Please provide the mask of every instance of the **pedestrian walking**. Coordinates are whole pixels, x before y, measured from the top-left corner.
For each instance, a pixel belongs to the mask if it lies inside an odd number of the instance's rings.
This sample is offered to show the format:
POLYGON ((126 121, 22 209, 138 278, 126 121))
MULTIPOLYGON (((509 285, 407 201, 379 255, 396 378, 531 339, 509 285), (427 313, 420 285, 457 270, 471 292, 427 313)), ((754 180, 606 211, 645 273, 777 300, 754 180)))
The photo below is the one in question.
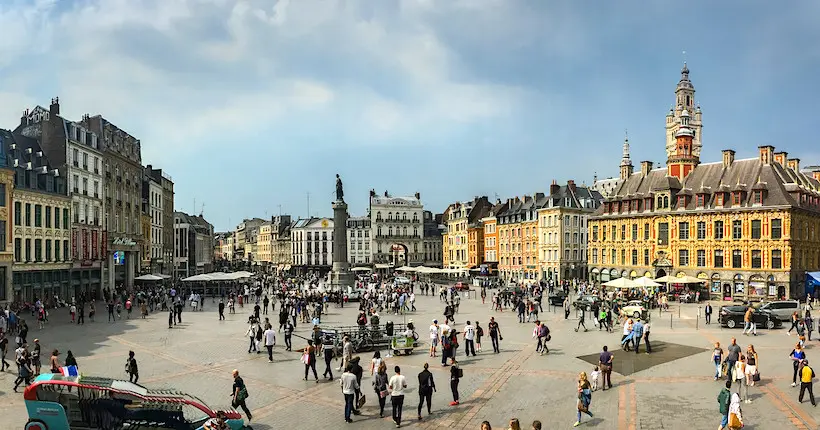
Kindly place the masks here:
POLYGON ((430 346, 429 357, 436 357, 436 349, 438 345, 441 334, 439 328, 438 321, 434 319, 429 329, 430 335, 430 346))
POLYGON ((581 414, 585 412, 591 419, 593 415, 589 408, 591 403, 592 397, 591 385, 587 378, 587 374, 584 372, 580 372, 579 377, 577 391, 578 398, 577 405, 577 419, 573 426, 578 427, 581 423, 581 414))
POLYGON ((481 353, 481 339, 484 335, 484 331, 479 322, 477 320, 475 324, 476 334, 476 343, 477 351, 481 353))
POLYGON ((608 351, 608 346, 604 345, 601 353, 599 356, 599 365, 602 376, 602 391, 612 388, 611 379, 612 367, 614 360, 614 355, 608 351))
POLYGON ((817 405, 813 393, 813 380, 816 375, 812 368, 810 367, 807 359, 803 359, 802 362, 800 391, 798 401, 802 403, 805 391, 808 390, 810 400, 812 405, 816 407, 817 405))
POLYGON ((34 345, 33 350, 31 356, 31 363, 34 369, 34 375, 39 375, 41 368, 41 346, 38 339, 34 339, 34 345))
POLYGON ((256 336, 257 332, 257 325, 252 319, 249 323, 249 326, 246 332, 246 336, 249 338, 249 342, 248 353, 252 353, 252 350, 258 352, 256 336))
POLYGON ((713 310, 710 302, 707 302, 704 309, 705 321, 708 326, 711 322, 711 317, 713 310))
POLYGON ((401 427, 401 417, 404 400, 404 391, 407 387, 406 378, 401 374, 401 370, 399 366, 395 366, 394 370, 395 374, 389 379, 388 387, 391 391, 392 417, 397 428, 401 427))
POLYGON ((489 324, 488 322, 489 335, 490 335, 494 353, 500 353, 499 342, 501 340, 503 340, 499 324, 494 320, 494 317, 491 317, 489 324))
POLYGON ((725 387, 719 392, 717 399, 719 406, 719 411, 722 417, 720 425, 718 430, 721 430, 728 425, 729 419, 730 406, 731 402, 732 394, 730 390, 731 386, 731 381, 727 380, 725 383, 725 387))
POLYGON ((635 353, 638 354, 639 352, 640 342, 643 337, 643 331, 644 327, 642 322, 640 320, 636 320, 632 327, 632 337, 634 345, 635 353))
POLYGON ((455 406, 459 405, 459 396, 458 387, 460 380, 463 376, 463 371, 454 359, 453 365, 450 370, 450 383, 451 391, 453 396, 453 400, 450 404, 450 406, 455 406))
POLYGON ((340 385, 342 389, 345 404, 344 409, 344 418, 346 422, 351 423, 353 422, 351 415, 354 408, 354 395, 359 388, 356 376, 351 371, 351 366, 349 363, 340 378, 340 385))
POLYGON ((388 389, 388 378, 386 365, 384 361, 381 361, 377 369, 372 382, 372 385, 379 403, 379 413, 380 417, 384 417, 384 410, 386 399, 389 394, 388 389))
POLYGON ((307 381, 308 377, 308 371, 312 370, 316 383, 318 383, 318 375, 316 369, 316 364, 315 349, 314 345, 313 340, 308 340, 308 345, 304 348, 303 353, 301 360, 305 367, 305 373, 304 380, 307 381))
POLYGON ((791 385, 794 388, 797 384, 797 379, 799 370, 802 362, 806 357, 805 352, 804 352, 800 343, 797 343, 794 349, 790 352, 789 356, 792 361, 793 367, 793 381, 791 385))
POLYGON ((726 358, 727 368, 727 381, 729 381, 731 388, 731 383, 733 379, 733 372, 735 367, 735 363, 738 361, 740 356, 742 352, 741 348, 737 344, 735 338, 732 338, 730 344, 727 348, 727 354, 726 358))
POLYGON ((651 354, 650 333, 650 323, 648 320, 643 326, 644 335, 643 336, 644 341, 646 349, 646 354, 651 354))
POLYGON ((136 384, 138 383, 139 375, 137 360, 135 358, 135 351, 129 351, 127 360, 125 366, 125 370, 129 377, 129 382, 136 384))
POLYGON ((249 396, 248 391, 244 382, 240 376, 238 370, 234 369, 232 373, 234 381, 232 389, 232 405, 234 409, 242 407, 241 408, 251 422, 252 416, 251 412, 247 406, 246 401, 249 396))
POLYGON ((418 374, 419 388, 418 420, 422 420, 422 408, 426 401, 428 415, 431 415, 431 407, 432 395, 436 390, 434 379, 432 374, 429 370, 429 363, 423 363, 424 370, 418 374))
POLYGON ((18 388, 21 383, 24 383, 26 387, 31 383, 32 370, 30 366, 30 355, 28 351, 24 349, 21 355, 17 360, 18 370, 18 376, 14 383, 13 391, 16 393, 18 388))
POLYGON ((263 332, 263 336, 269 359, 269 363, 273 363, 273 348, 276 343, 276 334, 272 327, 268 326, 266 330, 263 332))
POLYGON ((582 308, 580 311, 580 315, 577 327, 575 328, 575 332, 578 332, 581 326, 582 327, 583 326, 585 332, 589 331, 588 330, 585 325, 585 312, 582 308))
POLYGON ((475 330, 474 326, 472 326, 469 320, 466 323, 463 336, 465 340, 465 352, 468 358, 471 353, 474 357, 476 356, 475 347, 475 330))
POLYGON ((325 369, 323 373, 323 377, 328 379, 331 381, 334 379, 331 362, 334 355, 333 349, 334 347, 332 338, 330 334, 326 333, 322 337, 322 351, 325 364, 325 369))
POLYGON ((712 361, 715 367, 715 373, 714 380, 717 381, 722 375, 721 362, 722 364, 724 352, 720 345, 720 342, 716 342, 713 350, 712 357, 712 361))
POLYGON ((6 368, 10 368, 10 364, 6 361, 6 357, 8 348, 8 339, 4 333, 0 331, 0 372, 5 371, 6 368))

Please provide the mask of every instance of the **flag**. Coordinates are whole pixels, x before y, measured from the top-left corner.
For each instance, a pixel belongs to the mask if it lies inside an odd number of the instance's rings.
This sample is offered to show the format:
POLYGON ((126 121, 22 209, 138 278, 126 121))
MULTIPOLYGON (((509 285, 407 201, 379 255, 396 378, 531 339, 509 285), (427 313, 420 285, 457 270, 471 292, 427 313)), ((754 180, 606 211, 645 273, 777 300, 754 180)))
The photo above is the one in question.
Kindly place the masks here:
POLYGON ((63 376, 75 377, 79 375, 78 371, 77 366, 63 366, 65 367, 61 367, 61 372, 63 376))

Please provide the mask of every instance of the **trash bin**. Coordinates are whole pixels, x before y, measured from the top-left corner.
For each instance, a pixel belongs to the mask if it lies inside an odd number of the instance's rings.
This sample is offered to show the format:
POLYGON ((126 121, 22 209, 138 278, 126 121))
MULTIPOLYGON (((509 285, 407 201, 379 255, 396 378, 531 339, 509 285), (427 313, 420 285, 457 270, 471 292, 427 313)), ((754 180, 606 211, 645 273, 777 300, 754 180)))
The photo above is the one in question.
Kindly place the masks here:
POLYGON ((392 321, 388 321, 385 325, 385 329, 387 337, 388 336, 393 336, 394 330, 394 325, 392 321))

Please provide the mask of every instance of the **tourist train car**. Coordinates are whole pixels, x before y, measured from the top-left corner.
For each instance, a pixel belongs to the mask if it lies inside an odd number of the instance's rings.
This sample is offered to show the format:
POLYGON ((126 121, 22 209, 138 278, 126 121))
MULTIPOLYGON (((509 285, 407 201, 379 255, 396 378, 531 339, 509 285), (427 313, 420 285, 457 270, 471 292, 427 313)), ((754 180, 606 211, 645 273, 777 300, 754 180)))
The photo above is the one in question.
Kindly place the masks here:
MULTIPOLYGON (((153 390, 131 382, 101 377, 81 376, 68 376, 57 374, 41 374, 25 390, 24 397, 29 419, 25 425, 24 430, 159 429, 182 430, 202 430, 206 421, 217 416, 217 411, 210 408, 201 400, 191 395, 172 390, 153 390)), ((239 413, 232 409, 224 410, 227 425, 232 430, 250 429, 244 422, 239 413)))

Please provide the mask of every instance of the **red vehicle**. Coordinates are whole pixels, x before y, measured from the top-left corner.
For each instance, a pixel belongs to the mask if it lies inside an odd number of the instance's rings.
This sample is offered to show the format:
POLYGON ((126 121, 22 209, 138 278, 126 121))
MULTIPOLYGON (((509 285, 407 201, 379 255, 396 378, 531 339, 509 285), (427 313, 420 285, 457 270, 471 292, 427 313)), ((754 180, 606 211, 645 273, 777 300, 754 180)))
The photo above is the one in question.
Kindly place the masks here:
POLYGON ((457 291, 466 291, 470 290, 470 285, 467 283, 462 282, 458 282, 452 287, 457 291))

